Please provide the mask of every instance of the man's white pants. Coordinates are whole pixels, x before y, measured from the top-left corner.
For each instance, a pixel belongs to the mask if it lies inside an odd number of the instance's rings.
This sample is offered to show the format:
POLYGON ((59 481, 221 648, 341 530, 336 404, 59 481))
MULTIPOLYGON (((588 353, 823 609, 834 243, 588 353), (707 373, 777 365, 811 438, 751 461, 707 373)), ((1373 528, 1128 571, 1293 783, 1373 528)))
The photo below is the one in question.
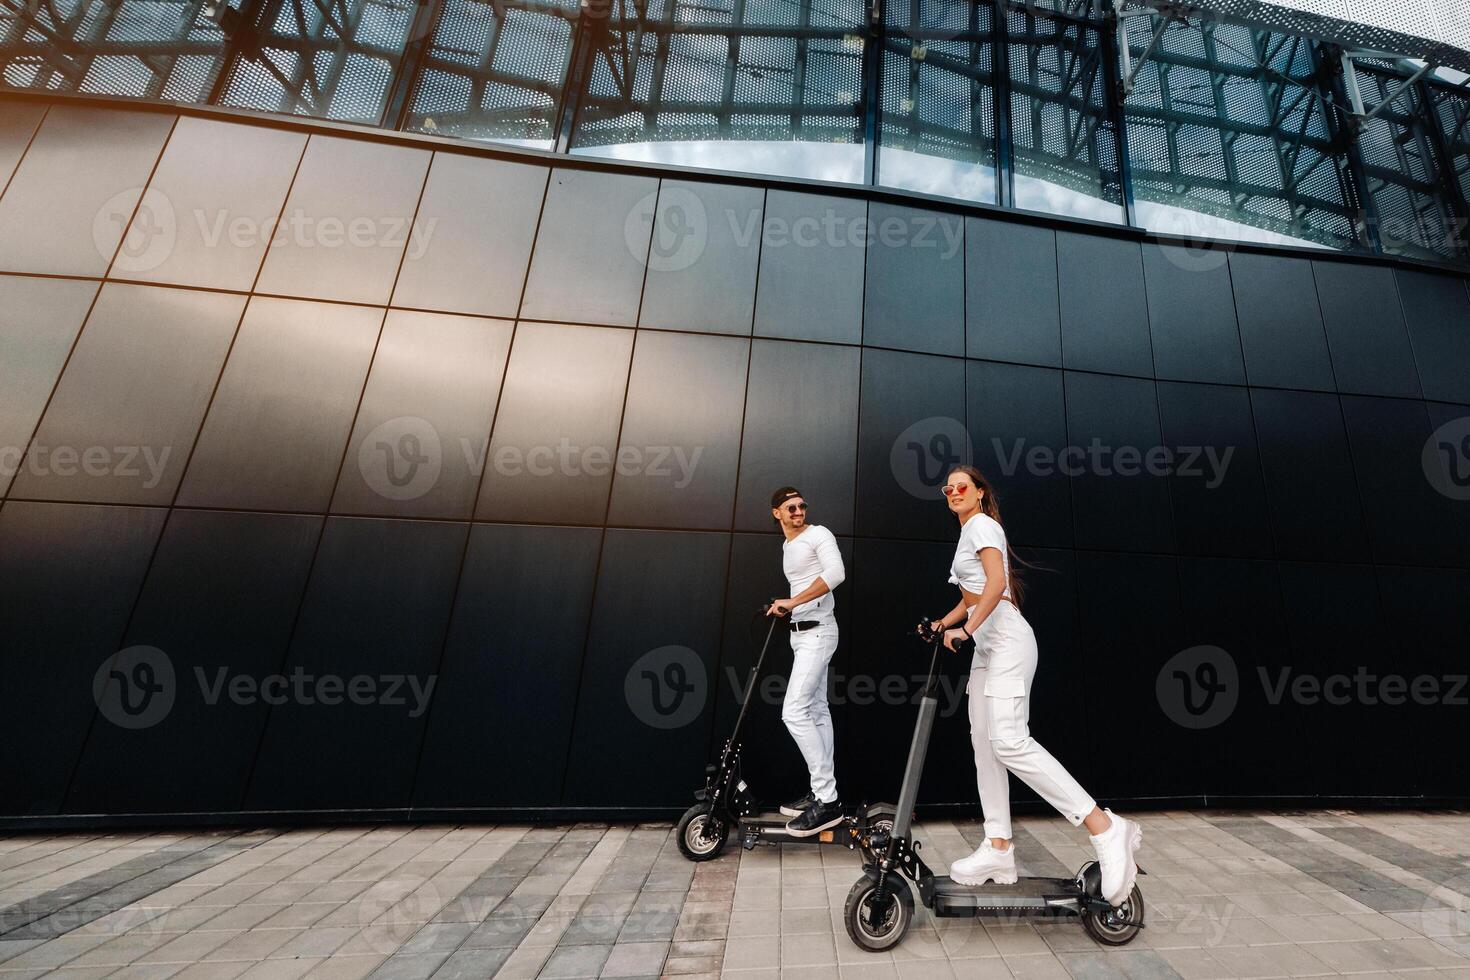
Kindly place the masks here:
POLYGON ((782 711, 782 719, 804 758, 810 774, 810 789, 821 802, 831 802, 837 799, 834 769, 834 738, 827 693, 829 663, 838 645, 838 629, 834 622, 790 634, 794 660, 782 711))
POLYGON ((1037 646, 1033 631, 1018 609, 1010 601, 1002 600, 976 634, 976 650, 969 681, 969 713, 979 792, 984 815, 985 836, 1009 840, 1012 834, 1009 799, 1008 772, 1014 772, 1076 827, 1095 806, 1095 802, 1053 756, 1029 736, 1029 694, 1037 663, 1037 646))

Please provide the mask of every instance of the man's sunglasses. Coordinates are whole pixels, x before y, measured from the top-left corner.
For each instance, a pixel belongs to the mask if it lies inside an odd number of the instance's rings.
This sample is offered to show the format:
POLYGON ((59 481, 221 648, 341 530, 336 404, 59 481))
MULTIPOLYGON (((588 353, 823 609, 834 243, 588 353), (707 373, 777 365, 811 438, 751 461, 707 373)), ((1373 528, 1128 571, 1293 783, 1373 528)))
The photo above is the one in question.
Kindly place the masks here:
POLYGON ((946 485, 942 487, 942 494, 947 497, 964 495, 970 488, 968 485, 946 485))
POLYGON ((804 502, 803 503, 787 505, 784 509, 790 514, 794 515, 800 512, 805 512, 808 508, 808 504, 804 502))

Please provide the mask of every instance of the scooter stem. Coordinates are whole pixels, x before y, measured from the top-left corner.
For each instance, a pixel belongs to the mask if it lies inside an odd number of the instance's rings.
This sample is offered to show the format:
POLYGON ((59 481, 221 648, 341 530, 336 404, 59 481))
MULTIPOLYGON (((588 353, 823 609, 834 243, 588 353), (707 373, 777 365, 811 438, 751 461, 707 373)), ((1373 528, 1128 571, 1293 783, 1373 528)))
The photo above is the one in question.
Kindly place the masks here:
POLYGON ((767 650, 778 621, 778 617, 771 617, 771 622, 768 632, 757 659, 751 670, 742 704, 741 709, 727 745, 727 751, 737 744, 738 735, 749 708, 755 687, 755 683, 760 673, 767 650))
POLYGON ((938 657, 942 638, 942 633, 932 641, 931 662, 927 679, 920 701, 918 716, 898 800, 893 832, 894 839, 908 838, 915 804, 937 708, 936 685, 938 657))

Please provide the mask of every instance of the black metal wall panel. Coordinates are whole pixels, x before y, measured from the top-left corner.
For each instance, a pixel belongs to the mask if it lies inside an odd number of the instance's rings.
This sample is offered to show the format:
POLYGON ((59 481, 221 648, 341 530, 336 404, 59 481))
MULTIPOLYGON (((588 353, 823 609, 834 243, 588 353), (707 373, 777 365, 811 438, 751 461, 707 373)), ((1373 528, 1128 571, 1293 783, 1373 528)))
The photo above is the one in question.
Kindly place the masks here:
POLYGON ((69 813, 229 812, 239 807, 270 708, 261 685, 281 668, 321 528, 322 518, 180 510, 170 516, 121 646, 145 645, 171 666, 173 683, 171 704, 158 718, 146 717, 143 727, 126 728, 104 712, 97 715, 65 805, 69 813))
POLYGON ((606 513, 634 338, 632 330, 533 323, 519 323, 489 446, 476 519, 601 524, 606 513))
POLYGON ((1243 385, 1246 379, 1226 252, 1201 252, 1146 243, 1143 248, 1154 365, 1159 379, 1243 385))
POLYGON ((1064 377, 1069 453, 1066 463, 1070 472, 1077 547, 1135 552, 1171 553, 1176 545, 1165 454, 1171 449, 1162 441, 1155 382, 1067 372, 1064 377))
POLYGON ((101 276, 108 268, 175 119, 164 113, 115 111, 75 106, 51 107, 0 200, 0 268, 13 272, 101 276), (95 152, 98 146, 107 146, 107 153, 95 152))
POLYGON ((1054 367, 1062 365, 1061 337, 1057 272, 1056 233, 1050 228, 1012 224, 972 217, 966 219, 966 311, 968 356, 1054 367))
POLYGON ((1094 371, 1152 377, 1154 372, 1150 340, 1149 315, 1140 247, 1137 243, 1067 232, 1058 232, 1057 239, 1063 362, 1068 369, 1094 371))
POLYGON ((1169 478, 1179 546, 1182 554, 1272 558, 1275 553, 1248 390, 1234 387, 1159 382, 1157 388, 1164 443, 1175 452, 1169 478))
POLYGON ((0 276, 0 454, 0 495, 7 491, 23 462, 22 458, 98 289, 95 282, 0 276))
POLYGON ((975 462, 992 484, 1003 515, 1008 537, 1013 544, 1071 547, 1073 543, 1071 489, 1063 455, 1068 445, 1062 371, 970 360, 966 365, 968 430, 974 442, 975 462))
POLYGON ((308 142, 285 205, 281 226, 273 237, 255 288, 262 293, 360 303, 387 304, 415 218, 431 155, 423 149, 316 135, 308 142))
POLYGON ((549 173, 548 168, 438 151, 431 165, 393 296, 395 306, 510 317, 518 312, 549 173))
POLYGON ((768 530, 772 528, 770 496, 779 487, 789 485, 800 487, 811 507, 809 519, 842 534, 852 531, 854 503, 853 473, 856 464, 858 399, 861 353, 858 347, 758 340, 752 346, 735 513, 735 528, 742 530, 768 530))
POLYGON ((283 130, 181 116, 171 135, 113 267, 113 276, 155 282, 234 290, 252 289, 307 142, 306 135, 283 130))
POLYGON ((1230 265, 1248 381, 1252 385, 1327 391, 1336 390, 1311 264, 1305 260, 1232 252, 1230 265))
POLYGON ((256 297, 248 305, 177 500, 182 505, 323 512, 328 506, 383 316, 383 310, 346 305, 313 303, 256 297))
POLYGON ((1425 448, 1432 432, 1424 405, 1417 401, 1344 395, 1342 407, 1369 534, 1373 561, 1386 565, 1470 565, 1470 559, 1447 529, 1453 527, 1457 503, 1444 496, 1425 475, 1423 461, 1425 448))
POLYGON ((730 528, 734 503, 750 341, 723 337, 704 337, 641 330, 634 349, 608 515, 609 523, 649 527, 730 528))
POLYGON ((0 789, 0 806, 6 814, 57 814, 99 702, 104 700, 116 707, 116 717, 128 720, 127 707, 148 711, 153 703, 140 678, 125 668, 118 677, 106 668, 121 638, 167 512, 162 509, 19 502, 11 499, 0 510, 0 630, 5 639, 2 660, 8 681, 0 689, 0 742, 9 747, 6 778, 0 789))
POLYGON ((415 806, 555 805, 560 799, 603 532, 599 529, 517 525, 477 525, 472 528, 415 782, 415 806))
POLYGON ((1151 765, 1145 769, 1124 753, 1088 753, 1092 739, 1076 733, 1071 739, 1054 737, 1047 747, 1068 767, 1085 754, 1093 755, 1093 784, 1083 787, 1106 804, 1108 798, 1159 792, 1166 794, 1198 794, 1209 784, 1205 773, 1156 694, 1157 674, 1182 647, 1179 577, 1175 558, 1150 555, 1121 555, 1082 551, 1077 554, 1079 617, 1084 653, 1089 668, 1086 725, 1095 728, 1107 725, 1110 718, 1126 717, 1141 746, 1147 745, 1151 765))
POLYGON ((730 544, 730 534, 609 529, 605 535, 589 635, 581 671, 571 749, 562 796, 563 803, 584 806, 680 804, 689 797, 691 773, 696 779, 705 763, 705 738, 712 709, 709 687, 718 659, 720 623, 730 544))
POLYGON ((859 423, 856 530, 858 535, 943 540, 955 536, 955 524, 939 491, 952 465, 972 460, 971 436, 965 428, 965 363, 959 359, 867 349, 863 353, 859 423))
POLYGON ((1397 396, 1417 398, 1422 396, 1393 272, 1386 268, 1366 268, 1335 263, 1313 262, 1313 267, 1338 390, 1344 393, 1397 396))
POLYGON ((524 318, 629 326, 637 323, 659 181, 653 178, 555 168, 551 174, 521 309, 524 318))
POLYGON ((648 269, 639 321, 641 326, 677 330, 747 335, 751 333, 765 196, 761 188, 672 180, 661 182, 648 255, 648 269))
POLYGON ((1421 467, 1427 478, 1431 475, 1456 504, 1452 511, 1462 554, 1470 554, 1470 507, 1465 506, 1466 498, 1470 496, 1470 406, 1430 402, 1425 404, 1429 414, 1433 434, 1425 445, 1426 455, 1438 463, 1438 469, 1431 469, 1430 460, 1421 459, 1421 467))
POLYGON ((1281 558, 1365 562, 1369 560, 1361 499, 1337 395, 1256 389, 1250 395, 1277 552, 1281 558))
POLYGON ((965 222, 958 216, 876 203, 869 208, 870 238, 867 248, 863 341, 865 345, 958 356, 965 354, 965 263, 964 234, 965 222))
POLYGON ((867 205, 865 201, 772 189, 767 192, 754 325, 755 335, 856 344, 861 341, 863 318, 864 249, 862 236, 866 229, 867 205))
POLYGON ((252 810, 405 807, 410 804, 413 782, 438 673, 468 526, 461 523, 333 518, 327 521, 281 674, 292 680, 293 694, 270 710, 244 804, 252 810))
POLYGON ((1399 294, 1412 346, 1417 373, 1422 384, 1425 398, 1442 401, 1470 403, 1470 299, 1464 279, 1398 269, 1396 273, 1399 294))
POLYGON ((387 313, 331 507, 334 512, 388 516, 469 519, 474 505, 513 330, 510 321, 394 310, 387 313))
POLYGON ((37 499, 165 505, 173 499, 246 301, 241 295, 110 283, 102 289, 28 452, 28 466, 15 479, 13 495, 37 499))

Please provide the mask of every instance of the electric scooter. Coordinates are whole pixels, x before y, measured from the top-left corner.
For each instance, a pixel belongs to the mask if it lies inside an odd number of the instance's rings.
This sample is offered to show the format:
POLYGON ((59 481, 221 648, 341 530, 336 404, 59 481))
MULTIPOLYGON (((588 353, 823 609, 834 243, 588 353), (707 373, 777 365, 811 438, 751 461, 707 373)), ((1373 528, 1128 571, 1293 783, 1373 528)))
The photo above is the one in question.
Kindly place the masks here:
MULTIPOLYGON (((733 731, 724 744, 717 762, 706 765, 704 787, 694 793, 697 802, 682 816, 675 831, 680 852, 691 861, 708 861, 718 856, 725 847, 731 831, 735 829, 744 848, 749 851, 758 844, 801 843, 827 844, 862 850, 871 860, 869 849, 877 834, 887 839, 894 829, 894 807, 883 803, 848 807, 841 823, 810 836, 797 837, 785 829, 791 818, 777 811, 762 811, 757 807, 749 786, 742 777, 739 738, 772 637, 781 618, 769 616, 770 624, 758 657, 752 668, 733 731)), ((757 613, 763 617, 770 606, 763 606, 757 613)))
POLYGON ((910 824, 937 707, 936 678, 942 631, 932 630, 927 619, 915 632, 932 647, 928 680, 922 696, 892 832, 867 849, 878 858, 865 863, 862 876, 849 891, 843 912, 846 929, 854 943, 867 951, 887 951, 902 941, 914 917, 914 901, 907 879, 916 883, 922 903, 938 917, 966 917, 1023 915, 1052 916, 1079 915, 1087 932, 1100 943, 1116 947, 1130 943, 1144 926, 1145 905, 1137 883, 1121 906, 1114 908, 1101 896, 1099 863, 1092 861, 1083 866, 1074 878, 1022 877, 1014 884, 961 885, 945 875, 935 875, 919 857, 921 842, 910 837, 910 824))

